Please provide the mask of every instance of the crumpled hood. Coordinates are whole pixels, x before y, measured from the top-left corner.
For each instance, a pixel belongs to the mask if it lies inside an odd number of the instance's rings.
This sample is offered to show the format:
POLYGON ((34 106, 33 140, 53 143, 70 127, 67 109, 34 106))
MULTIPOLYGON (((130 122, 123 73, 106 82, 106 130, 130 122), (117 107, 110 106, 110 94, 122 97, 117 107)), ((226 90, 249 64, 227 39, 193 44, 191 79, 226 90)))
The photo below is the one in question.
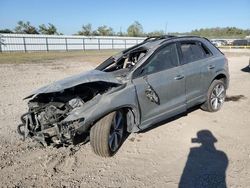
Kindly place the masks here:
POLYGON ((23 99, 26 99, 37 96, 38 95, 44 93, 50 93, 63 91, 64 89, 71 88, 78 85, 86 83, 95 82, 104 82, 116 84, 122 84, 122 83, 118 81, 112 73, 104 72, 97 70, 93 70, 89 71, 60 80, 46 86, 40 88, 34 91, 28 96, 25 98, 23 99))

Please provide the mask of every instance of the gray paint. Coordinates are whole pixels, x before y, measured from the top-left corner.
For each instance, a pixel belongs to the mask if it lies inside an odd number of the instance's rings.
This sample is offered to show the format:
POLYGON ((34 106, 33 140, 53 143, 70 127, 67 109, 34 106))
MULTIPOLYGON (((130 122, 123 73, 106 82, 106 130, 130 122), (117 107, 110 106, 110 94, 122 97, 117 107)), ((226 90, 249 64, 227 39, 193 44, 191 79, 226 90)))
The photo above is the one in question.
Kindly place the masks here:
POLYGON ((48 85, 38 89, 38 90, 33 91, 30 95, 25 98, 26 99, 30 98, 31 97, 35 97, 40 94, 44 93, 48 93, 61 92, 66 89, 71 88, 78 85, 85 84, 83 83, 100 82, 98 81, 116 84, 121 84, 114 76, 113 74, 100 71, 96 70, 92 70, 90 71, 84 72, 80 74, 76 75, 60 80, 48 85))
POLYGON ((27 97, 39 97, 39 94, 46 93, 60 92, 68 88, 89 83, 99 82, 116 84, 106 92, 97 95, 92 99, 88 101, 81 106, 76 108, 69 112, 66 118, 60 123, 65 124, 76 121, 79 123, 73 125, 77 132, 82 132, 89 131, 89 128, 97 121, 109 113, 121 108, 127 108, 128 125, 127 130, 130 132, 136 132, 148 128, 153 124, 170 117, 185 111, 192 106, 205 102, 205 98, 208 88, 217 75, 225 77, 228 86, 229 79, 228 68, 224 55, 206 39, 197 37, 172 37, 159 39, 155 41, 146 41, 135 47, 124 51, 110 58, 100 65, 95 70, 77 75, 54 83, 37 90, 27 97), (213 55, 210 57, 187 64, 183 64, 179 55, 178 67, 176 67, 145 75, 138 74, 150 57, 152 56, 163 46, 173 42, 177 44, 182 41, 188 41, 191 40, 199 41, 207 46, 213 55), (141 49, 147 50, 146 55, 137 62, 134 67, 108 72, 104 72, 105 68, 111 65, 115 62, 119 62, 123 57, 128 56, 133 52, 141 49))
MULTIPOLYGON (((132 130, 137 131, 139 130, 137 126, 139 123, 140 116, 139 111, 139 105, 137 99, 136 92, 134 87, 131 83, 127 85, 119 86, 118 88, 114 88, 114 89, 102 95, 98 95, 92 100, 88 102, 81 108, 74 109, 64 121, 64 122, 78 120, 76 119, 84 118, 84 126, 88 127, 94 122, 107 114, 120 108, 124 108, 125 107, 130 108, 133 113, 135 116, 135 124, 134 122, 135 127, 128 127, 128 130, 132 130)), ((87 129, 83 127, 82 127, 82 129, 87 129)))

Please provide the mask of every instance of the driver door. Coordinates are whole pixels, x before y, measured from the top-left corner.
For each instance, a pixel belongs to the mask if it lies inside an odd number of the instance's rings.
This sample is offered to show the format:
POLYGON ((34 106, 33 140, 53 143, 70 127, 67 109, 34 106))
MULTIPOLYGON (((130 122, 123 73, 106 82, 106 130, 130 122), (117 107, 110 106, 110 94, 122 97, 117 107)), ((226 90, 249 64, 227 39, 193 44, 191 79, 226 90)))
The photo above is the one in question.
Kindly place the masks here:
POLYGON ((136 90, 141 112, 141 123, 140 128, 144 129, 152 124, 182 112, 186 110, 185 85, 185 80, 184 73, 181 66, 179 66, 179 60, 176 46, 175 42, 162 47, 158 50, 147 60, 143 66, 138 68, 135 72, 135 77, 133 80, 136 90))

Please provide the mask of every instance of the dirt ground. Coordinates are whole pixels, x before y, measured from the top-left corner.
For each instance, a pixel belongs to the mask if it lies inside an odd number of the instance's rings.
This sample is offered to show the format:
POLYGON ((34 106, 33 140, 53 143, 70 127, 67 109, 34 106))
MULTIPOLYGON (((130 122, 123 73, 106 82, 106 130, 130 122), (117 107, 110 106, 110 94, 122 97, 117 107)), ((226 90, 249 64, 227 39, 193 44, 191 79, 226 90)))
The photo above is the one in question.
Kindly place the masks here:
MULTIPOLYGON (((172 120, 153 127, 152 129, 138 134, 130 134, 118 153, 113 158, 102 158, 95 155, 92 151, 89 143, 66 148, 40 148, 33 142, 29 140, 22 142, 15 128, 20 123, 19 116, 27 110, 26 101, 21 100, 34 89, 54 81, 95 67, 96 63, 86 62, 84 58, 76 58, 56 59, 50 62, 10 64, 0 63, 0 183, 0 187, 122 187, 177 187, 187 180, 195 182, 196 187, 204 187, 208 181, 214 181, 214 185, 218 185, 225 180, 228 187, 250 187, 250 73, 247 67, 250 54, 228 53, 231 78, 227 101, 220 112, 214 113, 207 113, 199 109, 194 109, 187 113, 172 120), (202 142, 204 135, 210 139, 209 143, 202 142), (201 143, 191 143, 197 141, 197 133, 201 143), (200 175, 204 171, 209 172, 208 174, 200 175)), ((102 56, 92 61, 97 62, 105 58, 102 56)))

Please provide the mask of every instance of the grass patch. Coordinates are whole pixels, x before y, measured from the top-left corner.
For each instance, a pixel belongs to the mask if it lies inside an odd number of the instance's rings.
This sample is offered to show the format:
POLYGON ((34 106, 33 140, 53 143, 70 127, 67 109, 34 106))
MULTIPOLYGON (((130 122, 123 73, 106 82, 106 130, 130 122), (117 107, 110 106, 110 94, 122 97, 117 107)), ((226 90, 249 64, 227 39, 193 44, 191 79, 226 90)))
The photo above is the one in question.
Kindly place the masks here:
POLYGON ((119 52, 119 50, 90 50, 86 51, 79 51, 59 52, 31 52, 25 53, 21 52, 1 53, 0 56, 0 64, 12 64, 33 63, 44 63, 62 59, 70 59, 75 58, 80 59, 84 61, 90 61, 90 62, 98 60, 102 60, 106 58, 119 52))

